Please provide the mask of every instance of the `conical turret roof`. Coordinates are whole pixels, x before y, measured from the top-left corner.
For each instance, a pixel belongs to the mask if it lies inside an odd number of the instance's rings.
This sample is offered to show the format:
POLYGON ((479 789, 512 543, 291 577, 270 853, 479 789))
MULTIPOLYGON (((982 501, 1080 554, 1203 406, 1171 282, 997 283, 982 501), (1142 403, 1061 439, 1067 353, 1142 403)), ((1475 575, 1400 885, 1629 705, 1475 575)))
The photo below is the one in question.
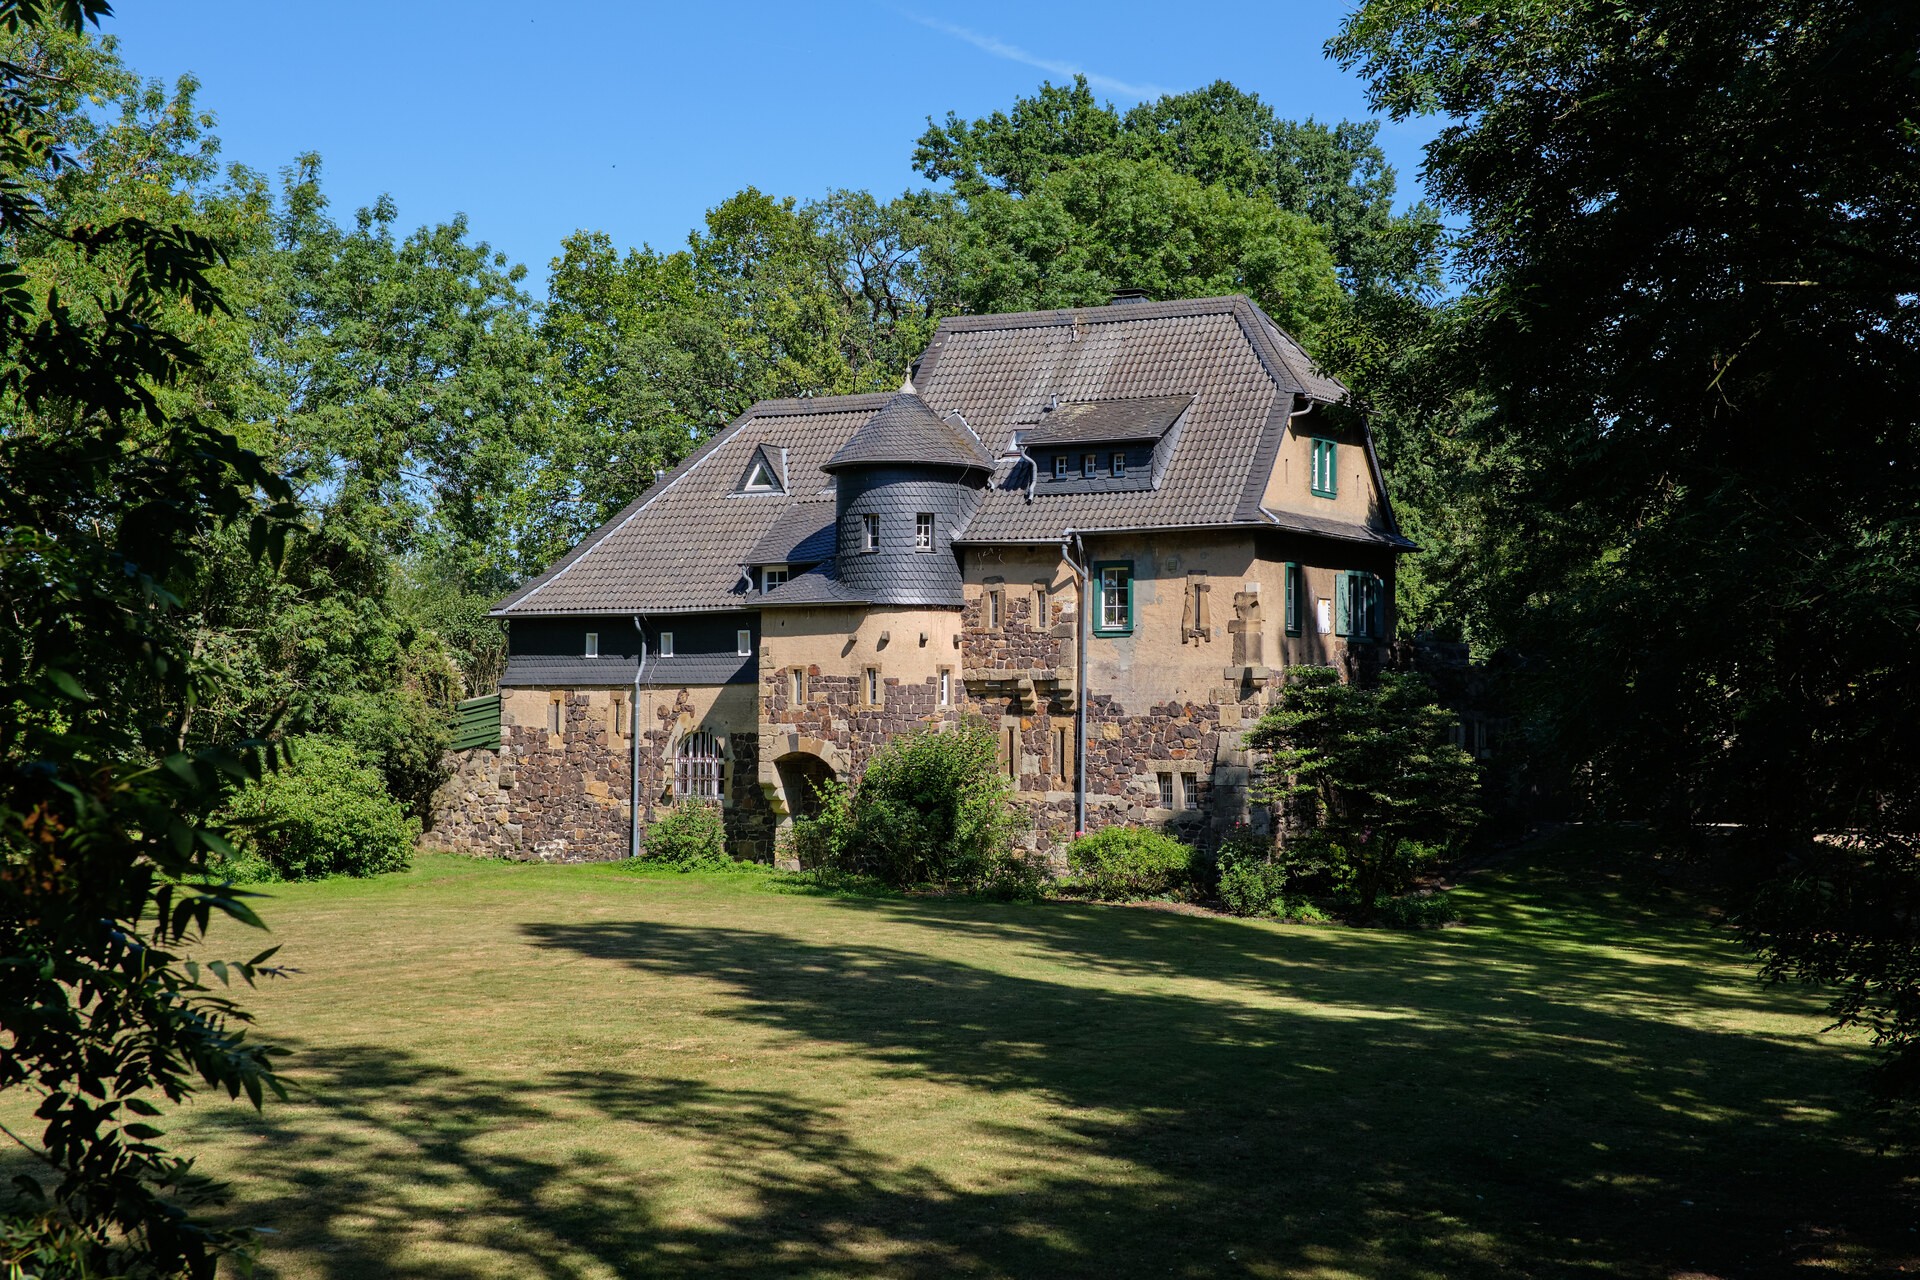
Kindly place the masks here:
POLYGON ((993 459, 967 428, 941 419, 915 393, 902 392, 891 397, 821 468, 828 472, 861 465, 917 465, 992 470, 993 459))

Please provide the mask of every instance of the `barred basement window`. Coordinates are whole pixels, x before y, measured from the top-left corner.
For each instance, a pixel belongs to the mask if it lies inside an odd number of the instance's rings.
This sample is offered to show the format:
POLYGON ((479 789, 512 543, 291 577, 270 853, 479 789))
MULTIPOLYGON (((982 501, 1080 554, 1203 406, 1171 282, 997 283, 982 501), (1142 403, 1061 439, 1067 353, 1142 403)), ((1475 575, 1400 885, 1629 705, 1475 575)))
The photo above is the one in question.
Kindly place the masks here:
POLYGON ((917 513, 916 518, 915 549, 921 552, 933 551, 934 541, 934 517, 932 513, 917 513))
POLYGON ((1165 809, 1175 808, 1174 779, 1173 774, 1166 772, 1156 774, 1159 796, 1159 807, 1165 809))
POLYGON ((1181 788, 1183 807, 1190 810, 1199 808, 1197 773, 1181 773, 1181 788))
POLYGON ((681 742, 675 756, 674 797, 678 800, 717 803, 721 797, 722 759, 716 740, 710 731, 702 729, 689 734, 681 742))

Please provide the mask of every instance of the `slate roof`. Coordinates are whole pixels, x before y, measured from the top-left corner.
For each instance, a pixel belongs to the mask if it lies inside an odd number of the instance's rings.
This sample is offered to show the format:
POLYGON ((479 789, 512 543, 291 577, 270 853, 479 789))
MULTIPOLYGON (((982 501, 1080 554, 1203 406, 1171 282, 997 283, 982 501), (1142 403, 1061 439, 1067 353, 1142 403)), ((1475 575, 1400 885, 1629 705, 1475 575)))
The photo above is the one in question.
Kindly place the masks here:
POLYGON ((1189 395, 1063 403, 1043 416, 1039 425, 1026 431, 1023 441, 1030 446, 1082 443, 1126 443, 1160 440, 1194 399, 1189 395))
MULTIPOLYGON (((637 663, 633 658, 586 658, 575 655, 515 655, 508 658, 500 682, 502 687, 567 687, 632 685, 637 663)), ((642 683, 652 688, 757 682, 757 657, 726 654, 695 654, 649 658, 642 683)))
POLYGON ((781 513, 772 526, 745 555, 742 562, 747 565, 816 564, 831 558, 835 551, 835 530, 836 508, 831 497, 796 502, 781 513))
POLYGON ((945 319, 916 370, 912 391, 757 403, 560 561, 495 606, 496 616, 668 614, 786 605, 865 603, 865 598, 839 580, 832 559, 834 479, 827 468, 874 462, 927 462, 992 471, 972 521, 952 537, 955 545, 1056 541, 1065 527, 1090 531, 1220 527, 1284 527, 1349 540, 1405 547, 1386 512, 1386 529, 1313 517, 1277 517, 1260 507, 1265 485, 1299 399, 1332 404, 1346 394, 1248 299, 1226 298, 945 319), (1168 411, 1181 423, 1158 486, 1149 491, 1056 494, 1026 502, 1026 464, 1016 455, 994 458, 981 442, 1008 444, 1015 429, 1034 431, 1055 397, 1069 414, 1061 423, 1135 421, 1143 432, 1168 411), (742 565, 807 562, 818 555, 821 565, 764 596, 750 592, 742 565), (783 493, 738 494, 733 489, 763 446, 782 462, 783 493))
POLYGON ((828 471, 859 465, 893 463, 951 466, 967 469, 990 470, 994 461, 968 428, 949 422, 932 412, 919 396, 911 392, 896 393, 822 468, 828 471))
POLYGON ((746 554, 795 502, 817 497, 832 482, 819 467, 889 399, 889 393, 856 396, 768 401, 755 405, 546 571, 494 606, 498 616, 703 612, 753 606, 740 570, 746 554), (735 496, 733 487, 762 443, 787 449, 787 492, 735 496))
MULTIPOLYGON (((981 438, 996 442, 1035 428, 1055 395, 1064 403, 1191 397, 1180 438, 1157 488, 1150 492, 1068 493, 1026 503, 1027 464, 1003 455, 975 518, 955 539, 963 544, 1053 541, 1067 526, 1080 530, 1256 526, 1276 527, 1259 502, 1298 395, 1327 403, 1344 397, 1344 389, 1315 370, 1310 359, 1245 297, 1228 297, 1000 316, 957 317, 942 321, 915 377, 921 396, 936 414, 960 410, 981 438)), ((1371 532, 1357 525, 1347 532, 1357 540, 1376 541, 1371 532)))
POLYGON ((756 602, 761 607, 807 607, 866 604, 871 602, 865 596, 842 583, 832 563, 828 562, 789 578, 788 582, 759 597, 756 602))

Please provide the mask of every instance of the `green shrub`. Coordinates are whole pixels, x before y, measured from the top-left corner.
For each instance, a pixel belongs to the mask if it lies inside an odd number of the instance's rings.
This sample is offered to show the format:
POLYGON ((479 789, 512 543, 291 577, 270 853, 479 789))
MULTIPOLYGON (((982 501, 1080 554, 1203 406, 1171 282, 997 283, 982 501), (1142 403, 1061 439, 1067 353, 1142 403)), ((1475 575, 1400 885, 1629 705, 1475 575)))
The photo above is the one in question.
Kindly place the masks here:
POLYGON ((1283 868, 1271 862, 1253 861, 1238 861, 1226 865, 1220 873, 1218 892, 1225 909, 1231 914, 1239 916, 1265 916, 1282 914, 1287 877, 1283 868))
POLYGON ((896 738, 871 758, 848 803, 844 828, 815 827, 817 841, 809 856, 835 858, 835 869, 872 877, 895 887, 930 884, 976 891, 998 888, 1005 891, 1035 880, 1035 873, 1010 847, 1015 818, 1009 807, 1009 786, 998 761, 996 735, 978 721, 942 730, 926 727, 896 738))
POLYGON ((1460 914, 1455 903, 1445 892, 1434 891, 1427 893, 1411 893, 1380 900, 1376 905, 1376 914, 1381 922, 1392 928, 1412 930, 1434 928, 1459 920, 1460 914))
POLYGON ((717 806, 703 803, 683 803, 675 806, 648 826, 642 857, 645 861, 682 870, 726 868, 732 864, 726 850, 726 836, 722 816, 717 806))
POLYGON ((282 879, 309 879, 335 875, 370 875, 407 868, 419 825, 389 796, 383 776, 347 743, 315 736, 291 744, 292 766, 246 786, 231 803, 243 865, 249 853, 265 860, 282 879))
POLYGON ((791 852, 803 871, 832 870, 845 867, 852 836, 851 792, 838 778, 814 787, 815 813, 795 818, 789 839, 791 852))
POLYGON ((1384 673, 1372 682, 1349 682, 1332 668, 1291 667, 1279 701, 1246 736, 1247 746, 1272 753, 1254 798, 1282 802, 1302 833, 1291 837, 1280 859, 1292 879, 1332 893, 1364 917, 1380 898, 1406 893, 1423 867, 1439 856, 1435 846, 1458 844, 1477 823, 1477 767, 1473 758, 1447 739, 1455 714, 1434 703, 1431 683, 1412 673, 1384 673))
POLYGON ((1192 885, 1194 870, 1194 852, 1188 845, 1160 832, 1138 827, 1112 826, 1074 840, 1067 848, 1068 869, 1101 897, 1161 896, 1192 885))

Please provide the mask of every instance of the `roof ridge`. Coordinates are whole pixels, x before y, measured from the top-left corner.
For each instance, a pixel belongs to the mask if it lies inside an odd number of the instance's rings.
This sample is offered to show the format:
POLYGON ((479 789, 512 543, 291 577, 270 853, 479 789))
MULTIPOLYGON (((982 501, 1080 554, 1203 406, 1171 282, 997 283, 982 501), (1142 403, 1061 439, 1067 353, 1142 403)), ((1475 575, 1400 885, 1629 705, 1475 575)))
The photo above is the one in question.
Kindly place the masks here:
POLYGON ((797 416, 812 413, 850 412, 881 405, 899 392, 879 391, 830 396, 774 398, 757 401, 742 414, 743 419, 766 417, 797 416))

